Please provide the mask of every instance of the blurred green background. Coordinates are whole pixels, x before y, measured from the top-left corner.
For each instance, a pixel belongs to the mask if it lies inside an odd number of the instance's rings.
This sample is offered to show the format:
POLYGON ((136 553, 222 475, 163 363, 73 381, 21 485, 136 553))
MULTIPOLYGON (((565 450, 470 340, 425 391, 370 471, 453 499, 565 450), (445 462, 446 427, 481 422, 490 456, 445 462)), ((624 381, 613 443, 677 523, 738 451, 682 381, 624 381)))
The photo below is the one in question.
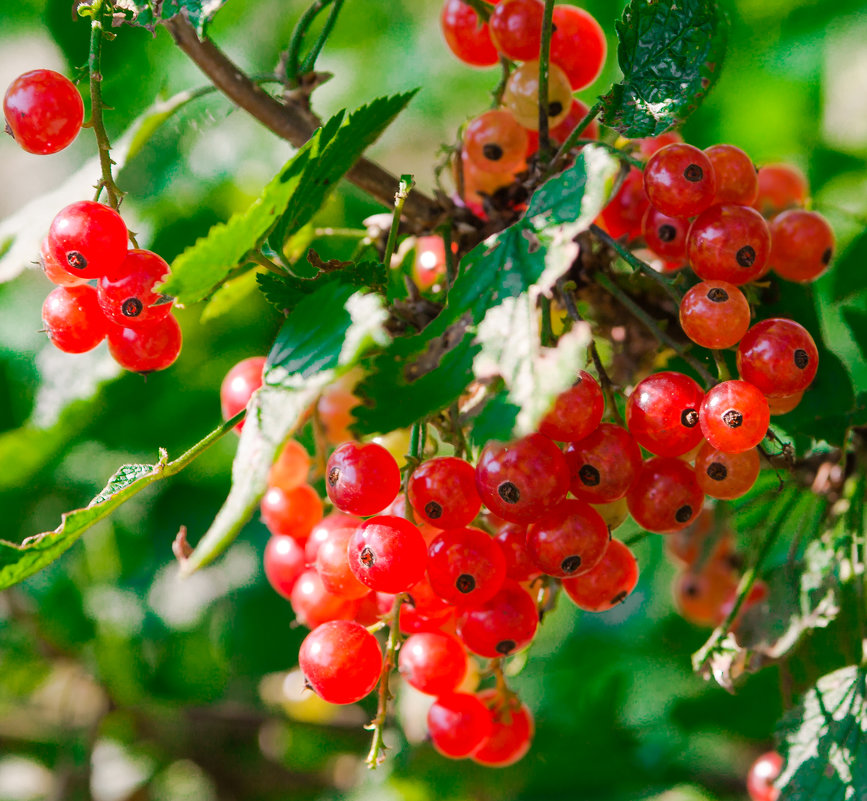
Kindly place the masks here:
MULTIPOLYGON (((177 579, 170 545, 181 524, 195 540, 209 524, 227 492, 235 438, 226 437, 177 478, 152 486, 95 529, 53 566, 0 597, 0 799, 203 799, 575 799, 746 799, 742 778, 755 755, 768 748, 783 703, 776 669, 764 670, 733 696, 692 676, 689 659, 708 634, 681 620, 669 601, 672 569, 662 557, 661 537, 651 536, 636 547, 643 575, 637 592, 623 608, 600 617, 580 614, 565 602, 550 616, 513 685, 536 714, 538 735, 524 762, 501 772, 444 760, 425 744, 409 746, 399 730, 389 731, 390 759, 372 775, 361 765, 368 741, 361 725, 370 711, 344 710, 328 722, 317 705, 289 703, 281 674, 294 666, 303 630, 294 628, 290 607, 268 587, 260 566, 267 530, 255 520, 223 560, 184 582, 177 579)), ((104 352, 78 357, 53 353, 39 329, 39 308, 50 287, 28 264, 23 274, 0 286, 0 503, 4 539, 15 542, 57 526, 62 511, 84 505, 123 462, 154 462, 159 446, 176 456, 219 422, 218 384, 229 367, 243 357, 267 352, 281 320, 255 292, 215 319, 200 321, 203 305, 180 311, 186 345, 175 367, 145 379, 112 371, 104 352)), ((789 159, 808 172, 817 206, 831 217, 844 248, 865 246, 858 238, 867 212, 867 8, 856 0, 727 0, 732 26, 728 60, 719 83, 683 131, 699 147, 726 141, 745 148, 757 163, 789 159)), ((412 173, 430 190, 440 145, 454 141, 457 126, 487 106, 498 72, 467 69, 450 55, 439 35, 439 1, 348 2, 318 66, 335 75, 313 98, 321 116, 384 94, 421 86, 417 99, 370 153, 396 173, 412 173)), ((170 260, 211 226, 247 204, 292 151, 214 94, 174 116, 121 172, 118 181, 129 193, 123 211, 142 243, 170 260)), ((165 34, 123 27, 104 53, 108 132, 115 138, 153 101, 205 82, 165 34)), ((0 4, 0 85, 29 69, 48 66, 70 73, 86 59, 88 25, 73 21, 68 0, 19 0, 0 4)), ((209 29, 213 39, 252 73, 272 70, 305 3, 292 0, 229 1, 209 29)), ((95 152, 86 131, 67 152, 43 159, 22 154, 11 141, 0 141, 0 219, 62 182, 95 152)), ((353 227, 381 208, 346 185, 321 213, 316 223, 353 227)), ((585 2, 612 38, 607 71, 582 97, 589 102, 617 76, 613 23, 623 3, 585 2)), ((409 698, 400 703, 409 733, 419 726, 409 698)), ((319 248, 324 257, 343 256, 346 245, 329 241, 319 248)), ((834 311, 829 307, 824 325, 834 332, 834 311)))

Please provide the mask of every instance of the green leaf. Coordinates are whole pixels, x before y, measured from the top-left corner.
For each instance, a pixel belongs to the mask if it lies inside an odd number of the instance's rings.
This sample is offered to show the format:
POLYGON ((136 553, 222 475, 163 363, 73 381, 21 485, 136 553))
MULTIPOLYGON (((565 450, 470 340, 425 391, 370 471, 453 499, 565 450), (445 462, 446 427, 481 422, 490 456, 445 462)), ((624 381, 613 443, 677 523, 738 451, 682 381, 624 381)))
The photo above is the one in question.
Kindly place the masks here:
POLYGON ((286 239, 303 227, 320 208, 341 177, 352 167, 367 146, 372 143, 411 99, 412 92, 376 100, 353 113, 344 121, 345 112, 340 112, 323 125, 267 185, 247 210, 236 214, 227 222, 216 225, 203 237, 177 257, 172 265, 172 273, 160 289, 183 303, 196 302, 206 297, 270 237, 275 250, 280 250, 286 239))
POLYGON ((849 666, 822 677, 797 706, 786 715, 778 727, 779 750, 785 762, 783 770, 774 785, 780 789, 779 801, 839 801, 862 798, 867 782, 867 677, 863 668, 849 666))
POLYGON ((158 24, 181 14, 194 26, 200 38, 204 35, 206 26, 227 0, 114 0, 115 9, 125 12, 127 24, 145 27, 152 31, 158 24))
POLYGON ((242 432, 232 471, 232 484, 228 497, 213 522, 183 566, 184 572, 191 572, 215 559, 234 539, 255 511, 266 488, 268 472, 281 447, 298 427, 307 411, 325 387, 357 363, 365 351, 372 346, 384 346, 388 340, 384 327, 388 315, 379 295, 358 293, 353 287, 331 282, 301 301, 283 325, 266 363, 263 386, 254 394, 242 432))
POLYGON ((719 76, 725 51, 727 27, 723 12, 715 0, 632 0, 616 27, 619 40, 618 63, 625 77, 603 97, 602 123, 629 137, 655 136, 682 122, 697 106, 719 76))

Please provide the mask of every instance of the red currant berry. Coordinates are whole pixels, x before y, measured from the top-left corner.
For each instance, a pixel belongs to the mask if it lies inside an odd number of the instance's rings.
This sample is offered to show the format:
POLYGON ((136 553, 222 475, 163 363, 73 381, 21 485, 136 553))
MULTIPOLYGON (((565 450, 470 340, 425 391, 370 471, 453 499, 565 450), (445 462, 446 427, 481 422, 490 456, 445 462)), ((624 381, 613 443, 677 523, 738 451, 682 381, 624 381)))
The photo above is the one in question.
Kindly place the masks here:
POLYGON ((720 383, 707 392, 699 412, 701 429, 706 440, 714 448, 729 453, 739 453, 753 448, 760 443, 766 434, 770 420, 769 406, 766 399, 759 389, 746 381, 731 380, 720 383))
POLYGON ((333 621, 321 625, 307 635, 299 650, 299 666, 307 682, 318 695, 330 703, 339 704, 355 703, 370 693, 378 682, 382 668, 382 658, 376 638, 361 625, 353 621, 333 621))
POLYGON ((558 396, 553 407, 545 416, 539 424, 539 432, 548 438, 564 442, 570 442, 582 439, 594 431, 601 422, 604 411, 604 396, 598 383, 592 375, 582 370, 574 385, 558 396))
POLYGON ((769 397, 789 396, 806 389, 814 378, 818 368, 818 352, 814 341, 805 328, 793 320, 782 318, 771 318, 757 323, 750 328, 739 344, 737 355, 737 363, 741 378, 756 386, 764 394, 769 397))
POLYGON ((82 126, 84 114, 83 102, 80 94, 73 83, 63 75, 51 70, 41 69, 25 73, 14 80, 6 91, 3 108, 8 128, 19 145, 27 152, 43 155, 56 153, 65 148, 74 140, 82 126))
POLYGON ((340 446, 331 454, 326 467, 326 489, 329 498, 340 511, 359 516, 373 515, 385 509, 395 498, 400 488, 400 470, 394 457, 383 447, 375 443, 362 444, 349 442, 340 446))
MULTIPOLYGON (((247 407, 254 392, 262 386, 263 380, 263 373, 267 358, 263 356, 254 356, 243 360, 232 367, 223 379, 220 390, 221 412, 224 420, 228 420, 247 407)), ((240 432, 243 427, 245 419, 235 426, 235 431, 240 432)))
POLYGON ((665 547, 667 555, 671 557, 673 562, 680 566, 693 567, 700 561, 716 561, 720 562, 728 560, 735 550, 733 535, 728 531, 720 531, 713 511, 705 508, 694 523, 686 528, 671 534, 665 538, 665 547))
POLYGON ((462 645, 454 636, 440 632, 427 632, 411 635, 402 645, 399 653, 398 668, 403 678, 413 687, 423 693, 438 696, 453 692, 464 679, 467 669, 467 656, 462 645))
POLYGON ((566 499, 556 508, 548 512, 528 528, 526 544, 531 561, 546 574, 561 578, 580 575, 588 571, 599 562, 609 544, 610 536, 607 526, 597 511, 584 501, 566 499))
POLYGON ((758 196, 753 206, 766 217, 771 217, 787 209, 795 207, 803 207, 806 202, 809 192, 808 182, 804 175, 794 166, 786 164, 770 164, 760 168, 758 172, 758 196))
POLYGON ((600 561, 589 572, 575 578, 563 579, 562 588, 577 607, 590 612, 601 612, 606 611, 624 602, 634 589, 638 580, 638 567, 636 559, 628 547, 618 540, 612 540, 600 561))
POLYGON ((43 303, 42 318, 44 328, 52 342, 57 348, 66 353, 82 353, 94 349, 106 336, 110 326, 100 309, 95 289, 87 285, 80 286, 59 286, 50 292, 43 303))
POLYGON ((454 629, 454 607, 449 606, 444 611, 428 616, 422 616, 412 605, 405 604, 401 607, 399 624, 401 632, 408 635, 419 633, 433 632, 452 633, 454 629), (449 632, 444 631, 445 627, 451 627, 449 632))
POLYGON ((728 348, 737 344, 749 328, 750 316, 750 308, 745 296, 736 286, 724 281, 706 281, 693 286, 684 296, 680 304, 679 317, 684 333, 694 342, 703 347, 713 349, 728 348))
POLYGON ((290 592, 290 601, 298 622, 311 629, 331 620, 352 620, 359 611, 359 601, 333 595, 326 590, 317 572, 311 569, 306 571, 299 576, 290 592))
POLYGON ((704 443, 695 459, 695 476, 699 486, 705 494, 713 498, 724 500, 730 500, 740 497, 750 490, 758 477, 760 466, 758 451, 754 448, 737 453, 729 453, 715 449, 710 443, 704 443))
POLYGON ((534 732, 534 720, 529 708, 516 697, 513 702, 501 698, 497 690, 493 688, 480 692, 477 696, 491 712, 492 724, 492 732, 483 743, 471 756, 472 761, 491 767, 504 767, 517 763, 529 750, 534 732))
POLYGON ((648 246, 655 254, 661 258, 674 263, 685 263, 687 250, 687 240, 690 224, 688 219, 667 216, 653 207, 648 207, 642 222, 642 233, 648 246))
POLYGON ((728 205, 716 205, 701 213, 691 226, 687 241, 687 249, 689 261, 695 273, 704 280, 721 280, 737 285, 745 284, 764 274, 770 253, 771 245, 770 231, 763 217, 753 209, 746 206, 728 205))
POLYGON ((725 561, 710 561, 698 571, 687 571, 676 576, 672 587, 675 604, 682 617, 695 625, 710 627, 718 625, 725 617, 723 610, 724 605, 736 591, 738 580, 730 565, 725 561))
POLYGON ((426 574, 422 579, 415 584, 407 591, 409 606, 417 612, 422 618, 441 618, 454 611, 454 607, 435 592, 426 574))
POLYGON ((445 248, 443 240, 440 236, 432 235, 418 237, 412 275, 414 281, 421 290, 425 290, 433 288, 446 277, 447 269, 447 264, 445 248))
POLYGON ((644 190, 643 181, 643 173, 637 167, 631 167, 623 183, 599 215, 597 223, 607 231, 613 238, 618 239, 625 236, 629 240, 636 238, 642 234, 642 222, 646 212, 650 205, 644 190))
POLYGON ((510 112, 503 109, 496 109, 484 113, 469 123, 464 136, 464 149, 470 162, 481 171, 513 173, 523 165, 528 145, 527 130, 517 122, 510 112))
POLYGON ((267 578, 273 589, 286 599, 290 598, 293 587, 305 570, 306 561, 304 549, 294 538, 285 536, 272 536, 267 543, 264 554, 264 570, 267 578))
POLYGON ((757 758, 750 768, 747 777, 747 791, 752 801, 777 801, 780 791, 773 785, 783 769, 783 758, 776 752, 772 751, 764 754, 757 758))
POLYGON ((632 140, 632 145, 637 148, 637 153, 639 157, 646 161, 655 153, 668 145, 683 143, 683 137, 678 133, 674 131, 669 131, 654 137, 639 138, 632 140))
POLYGON ((338 597, 352 599, 364 598, 371 590, 360 582, 351 569, 348 552, 348 545, 356 529, 347 527, 332 530, 316 551, 315 568, 326 591, 338 597))
POLYGON ((640 472, 627 495, 627 502, 630 513, 637 524, 646 530, 659 533, 673 532, 688 526, 700 513, 704 496, 696 481, 693 469, 681 459, 658 457, 644 463, 640 472))
POLYGON ((591 435, 582 440, 568 444, 564 454, 571 473, 571 492, 578 499, 594 504, 606 504, 623 498, 640 470, 642 462, 641 450, 633 436, 620 426, 603 422, 591 435))
POLYGON ((126 258, 128 233, 125 223, 118 213, 109 207, 93 201, 79 201, 64 208, 55 217, 51 224, 47 238, 49 251, 53 260, 60 264, 71 274, 79 278, 93 279, 105 276, 114 277, 118 275, 126 258))
MULTIPOLYGON (((573 98, 568 114, 562 122, 549 131, 549 139, 556 145, 562 145, 586 116, 589 110, 588 106, 581 101, 573 98)), ((594 140, 599 138, 599 128, 598 124, 594 118, 580 133, 580 138, 594 140)), ((528 131, 528 141, 527 158, 538 151, 539 139, 537 131, 528 131)))
POLYGON ((470 66, 487 67, 496 65, 499 60, 499 55, 491 40, 488 24, 480 20, 475 10, 468 4, 460 0, 446 0, 441 13, 441 26, 446 43, 457 58, 470 66))
POLYGON ((269 487, 277 486, 286 491, 294 489, 305 483, 310 467, 310 458, 306 450, 297 440, 289 439, 284 446, 269 471, 268 483, 269 487))
POLYGON ((627 402, 626 421, 630 432, 640 445, 655 455, 666 456, 679 456, 695 448, 702 439, 698 413, 704 394, 698 384, 686 375, 671 371, 665 371, 648 376, 637 384, 627 402))
POLYGON ((703 152, 694 146, 683 143, 676 143, 661 148, 650 157, 644 170, 644 189, 651 204, 666 215, 673 217, 691 217, 701 213, 713 203, 716 192, 716 181, 711 162, 703 152))
POLYGON ((491 39, 500 53, 512 61, 529 61, 538 59, 540 54, 542 25, 544 12, 544 6, 537 0, 502 0, 493 11, 489 20, 491 39))
POLYGON ((492 731, 491 717, 487 708, 476 696, 465 693, 451 693, 437 699, 428 711, 427 721, 428 729, 434 748, 444 756, 456 759, 465 758, 471 754, 485 741, 492 731))
POLYGON ((783 278, 803 283, 813 281, 826 271, 833 255, 835 243, 834 233, 826 219, 820 213, 798 209, 792 209, 781 213, 772 220, 770 227, 772 242, 772 250, 771 261, 774 271, 783 278))
POLYGON ((550 61, 565 72, 573 91, 578 91, 592 84, 601 73, 607 54, 607 41, 601 27, 594 17, 581 8, 569 5, 556 5, 553 11, 553 30, 550 46, 550 61))
POLYGON ((323 518, 323 503, 315 489, 307 483, 290 490, 285 490, 281 487, 270 487, 262 499, 260 507, 263 521, 272 535, 290 536, 303 543, 309 535, 313 528, 323 518))
POLYGON ((337 512, 332 512, 321 520, 318 524, 314 526, 304 546, 307 564, 314 564, 319 548, 332 532, 346 528, 353 532, 362 521, 358 518, 337 512))
POLYGON ((758 171, 747 154, 735 145, 719 144, 704 149, 713 166, 717 184, 715 203, 726 204, 751 205, 756 201, 758 194, 758 171))
POLYGON ((416 513, 429 524, 441 529, 458 528, 468 525, 479 514, 481 503, 475 483, 475 470, 467 461, 454 457, 438 457, 424 462, 412 472, 408 488, 409 500, 416 513))
POLYGON ((768 397, 769 409, 772 416, 785 414, 791 411, 798 406, 802 399, 805 392, 801 391, 791 395, 779 397, 768 397))
MULTIPOLYGON (((519 124, 533 131, 538 130, 539 120, 539 61, 528 61, 513 71, 507 82, 502 101, 503 106, 511 112, 519 124)), ((548 115, 549 129, 553 129, 567 118, 571 106, 572 94, 569 82, 564 72, 552 63, 549 72, 548 97, 548 115)))
POLYGON ((508 444, 489 442, 481 452, 476 469, 476 484, 482 501, 488 509, 509 522, 531 523, 546 511, 557 505, 567 495, 569 482, 569 470, 562 453, 552 441, 539 434, 533 434, 508 444))
POLYGON ((40 256, 41 262, 46 278, 54 284, 60 286, 80 286, 87 283, 89 279, 74 276, 67 272, 65 268, 54 259, 50 252, 47 237, 42 240, 40 248, 40 256))
POLYGON ((526 538, 527 526, 514 523, 505 523, 495 535, 494 540, 499 543, 506 560, 506 576, 517 581, 528 581, 541 573, 530 559, 527 549, 526 538))
POLYGON ((166 369, 174 363, 180 354, 182 343, 182 334, 180 326, 174 316, 170 315, 152 322, 139 324, 135 328, 127 327, 115 327, 110 329, 108 335, 109 352, 118 364, 125 369, 142 374, 166 369))
POLYGON ((380 515, 367 520, 358 527, 349 541, 348 552, 350 567, 360 581, 373 590, 391 593, 403 592, 420 580, 424 574, 427 560, 427 549, 423 538, 418 528, 407 520, 394 516, 380 515))
POLYGON ((108 318, 118 325, 131 326, 160 319, 168 315, 172 306, 172 302, 164 302, 154 305, 165 297, 154 290, 155 285, 165 279, 170 272, 168 264, 157 254, 146 250, 130 250, 121 268, 120 277, 115 278, 103 277, 98 280, 98 292, 100 305, 108 318))
POLYGON ((506 576, 505 557, 499 545, 486 532, 473 528, 445 530, 433 540, 428 550, 428 578, 431 586, 438 596, 450 604, 465 606, 480 604, 492 597, 500 588, 506 576))
POLYGON ((497 594, 480 606, 469 607, 459 613, 456 625, 458 637, 471 652, 486 658, 496 658, 517 652, 529 645, 535 635, 538 625, 539 615, 533 597, 515 581, 506 578, 497 594))

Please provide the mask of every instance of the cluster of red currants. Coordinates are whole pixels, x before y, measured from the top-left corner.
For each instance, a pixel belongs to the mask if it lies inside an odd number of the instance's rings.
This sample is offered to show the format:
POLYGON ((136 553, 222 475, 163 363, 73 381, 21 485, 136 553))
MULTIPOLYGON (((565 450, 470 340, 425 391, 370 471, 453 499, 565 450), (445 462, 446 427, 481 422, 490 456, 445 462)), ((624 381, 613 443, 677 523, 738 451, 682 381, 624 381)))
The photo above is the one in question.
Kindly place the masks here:
MULTIPOLYGON (((454 164, 459 197, 475 215, 486 218, 485 198, 508 186, 527 169, 527 162, 539 149, 539 80, 544 6, 540 0, 499 0, 494 4, 488 22, 481 22, 475 10, 461 0, 446 0, 441 16, 442 29, 447 43, 456 56, 469 65, 482 67, 496 65, 501 59, 521 63, 511 71, 505 84, 499 108, 485 112, 471 121, 464 132, 460 155, 454 164)), ((554 6, 548 81, 548 125, 550 141, 556 145, 564 143, 588 112, 587 106, 571 96, 573 92, 587 87, 598 77, 605 60, 607 46, 604 34, 597 21, 587 11, 571 5, 554 6)), ((598 125, 592 121, 581 134, 588 139, 598 137, 598 125)))
MULTIPOLYGON (((171 312, 172 301, 153 290, 168 275, 170 267, 156 254, 146 250, 128 249, 129 232, 118 211, 94 201, 79 201, 58 212, 41 247, 41 260, 46 277, 57 286, 46 298, 42 311, 43 326, 54 346, 67 353, 83 353, 94 348, 107 337, 110 354, 123 368, 141 373, 164 369, 173 363, 181 350, 182 338, 180 327, 171 312)), ((71 143, 83 124, 83 102, 77 89, 66 77, 49 70, 36 70, 21 75, 10 86, 3 100, 7 129, 26 151, 39 154, 54 154, 71 143)))

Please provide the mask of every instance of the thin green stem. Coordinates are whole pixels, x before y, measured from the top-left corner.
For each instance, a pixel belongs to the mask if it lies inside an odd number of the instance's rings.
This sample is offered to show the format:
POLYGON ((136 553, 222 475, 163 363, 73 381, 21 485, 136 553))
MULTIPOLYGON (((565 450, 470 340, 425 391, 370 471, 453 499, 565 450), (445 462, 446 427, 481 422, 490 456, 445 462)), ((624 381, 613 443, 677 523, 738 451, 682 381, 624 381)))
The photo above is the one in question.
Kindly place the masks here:
POLYGON ((285 83, 292 88, 296 88, 299 84, 299 76, 302 72, 300 67, 301 61, 300 51, 305 37, 310 27, 320 12, 334 1, 332 0, 315 0, 301 16, 296 24, 291 37, 288 48, 283 58, 285 65, 285 83))
POLYGON ((396 248, 398 231, 401 217, 405 202, 414 185, 413 175, 402 175, 400 179, 399 186, 395 196, 395 201, 393 217, 383 259, 386 268, 390 267, 392 258, 396 248))
POLYGON ((575 146, 586 128, 599 113, 602 107, 601 101, 597 101, 588 111, 584 118, 577 125, 560 148, 554 158, 549 165, 547 174, 550 175, 558 171, 564 165, 569 153, 575 146))
POLYGON ((464 3, 474 9, 481 20, 487 22, 490 17, 493 10, 493 6, 483 0, 464 0, 464 3))
POLYGON ((646 165, 643 161, 631 155, 624 150, 610 143, 588 138, 580 138, 574 141, 574 146, 582 146, 590 144, 605 149, 620 160, 632 166, 642 169, 646 165))
POLYGON ((551 316, 551 299, 545 295, 541 295, 539 299, 541 315, 541 343, 543 347, 551 347, 555 342, 555 337, 553 332, 551 316))
POLYGON ((659 342, 668 346, 684 359, 701 377, 708 388, 716 383, 716 380, 703 365, 688 352, 686 347, 672 338, 668 333, 661 329, 657 322, 631 297, 623 290, 608 276, 603 273, 596 273, 595 281, 614 297, 641 322, 655 337, 659 342))
POLYGON ((502 103, 502 99, 510 76, 514 65, 512 61, 506 57, 501 55, 500 57, 501 73, 501 77, 499 82, 492 93, 493 103, 494 108, 499 107, 502 103))
POLYGON ((325 237, 335 237, 351 239, 363 239, 368 237, 368 231, 365 229, 343 228, 322 227, 314 229, 314 235, 316 238, 325 237))
POLYGON ((544 6, 539 59, 539 86, 538 95, 539 107, 538 111, 539 129, 539 159, 543 165, 547 163, 550 155, 549 126, 549 83, 550 61, 550 47, 553 25, 552 17, 553 13, 554 0, 545 0, 544 6))
POLYGON ((642 530, 633 535, 627 539, 623 540, 623 544, 630 548, 643 541, 649 536, 649 532, 642 530))
POLYGON ((722 352, 718 350, 713 350, 712 352, 716 367, 719 381, 725 381, 732 378, 731 374, 722 352))
POLYGON ((334 27, 345 0, 333 0, 332 8, 320 34, 310 51, 304 59, 301 65, 300 71, 302 75, 312 72, 315 66, 315 63, 334 27))
POLYGON ((263 267, 269 271, 279 276, 283 277, 287 276, 287 272, 273 261, 266 256, 260 251, 251 251, 248 255, 249 260, 263 267))
POLYGON ((406 597, 403 592, 395 596, 389 622, 389 630, 384 653, 382 673, 379 684, 378 695, 377 713, 367 728, 373 731, 373 739, 369 753, 365 761, 370 769, 376 769, 384 761, 387 748, 384 742, 383 735, 384 727, 387 717, 388 703, 392 696, 389 689, 389 683, 390 675, 396 663, 396 656, 401 640, 399 623, 400 609, 406 597))

